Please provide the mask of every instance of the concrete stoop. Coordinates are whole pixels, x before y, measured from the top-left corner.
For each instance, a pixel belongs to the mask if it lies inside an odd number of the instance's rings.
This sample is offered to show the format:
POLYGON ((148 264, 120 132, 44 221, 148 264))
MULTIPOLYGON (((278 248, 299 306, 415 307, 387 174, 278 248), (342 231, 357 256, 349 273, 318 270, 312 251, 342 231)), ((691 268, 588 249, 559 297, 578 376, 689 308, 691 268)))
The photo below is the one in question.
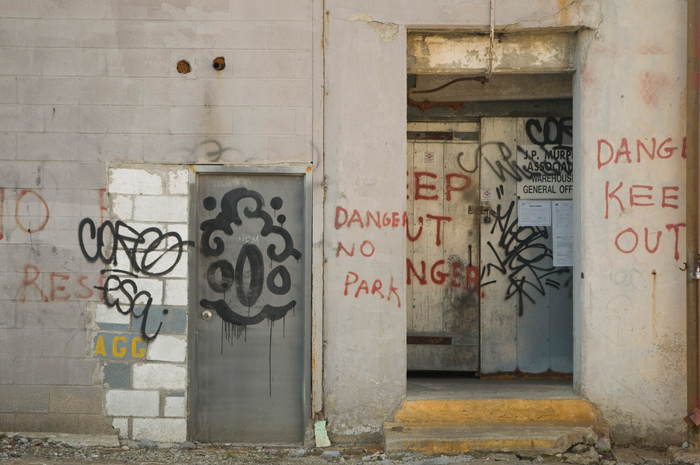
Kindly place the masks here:
POLYGON ((513 399, 459 400, 431 400, 407 401, 391 422, 384 423, 385 453, 411 451, 426 454, 456 454, 474 451, 515 453, 527 456, 552 455, 564 452, 576 444, 597 445, 609 438, 609 428, 600 422, 598 413, 588 400, 577 399, 549 399, 535 400, 513 399))

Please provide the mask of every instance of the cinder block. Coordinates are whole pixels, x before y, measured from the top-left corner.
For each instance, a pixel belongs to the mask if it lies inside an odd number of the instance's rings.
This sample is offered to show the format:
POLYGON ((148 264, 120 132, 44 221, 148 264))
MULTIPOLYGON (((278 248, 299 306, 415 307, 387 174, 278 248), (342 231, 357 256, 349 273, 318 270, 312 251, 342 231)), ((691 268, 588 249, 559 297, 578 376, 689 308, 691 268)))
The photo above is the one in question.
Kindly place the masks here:
POLYGON ((65 357, 78 358, 88 356, 89 350, 89 344, 86 330, 74 329, 70 330, 64 329, 43 329, 41 344, 43 356, 56 357, 65 357))
POLYGON ((231 15, 234 20, 286 21, 310 21, 311 17, 311 3, 303 0, 290 0, 282 2, 274 0, 241 0, 231 4, 231 15))
POLYGON ((179 443, 185 441, 186 437, 186 423, 184 419, 164 418, 151 419, 133 418, 133 423, 132 440, 150 440, 155 442, 168 443, 179 443))
POLYGON ((49 409, 49 413, 97 414, 102 414, 105 400, 105 389, 101 386, 51 386, 49 394, 50 398, 49 409))
POLYGON ((0 57, 0 75, 19 76, 37 76, 42 74, 42 53, 41 49, 35 48, 3 48, 0 57))
POLYGON ((165 292, 164 305, 186 306, 188 303, 188 281, 186 280, 167 279, 165 282, 165 292))
POLYGON ((81 95, 81 84, 79 80, 74 78, 58 77, 27 77, 18 81, 18 99, 20 103, 27 104, 75 104, 80 103, 81 95))
POLYGON ((108 20, 80 21, 79 34, 79 44, 81 48, 139 48, 143 46, 143 30, 146 23, 138 21, 115 21, 110 19, 108 20))
POLYGON ((86 359, 53 358, 45 357, 37 358, 17 357, 15 360, 15 382, 19 384, 38 385, 92 385, 95 377, 98 366, 98 360, 86 359))
POLYGON ((48 18, 85 19, 89 19, 94 18, 98 19, 105 18, 108 13, 108 3, 102 0, 73 0, 69 1, 61 0, 44 0, 41 17, 48 18))
POLYGON ((129 418, 114 418, 112 422, 112 427, 116 430, 119 438, 121 439, 125 439, 129 438, 129 418))
POLYGON ((265 51, 258 51, 236 50, 231 52, 231 61, 237 64, 232 70, 232 77, 237 78, 303 78, 310 79, 312 71, 310 51, 279 51, 275 50, 265 51))
POLYGON ((212 135, 153 135, 144 137, 144 161, 148 162, 159 163, 166 159, 173 163, 181 163, 185 164, 215 162, 229 164, 236 164, 257 163, 267 158, 267 136, 238 135, 234 136, 212 135))
POLYGON ((14 374, 13 372, 14 358, 2 356, 0 359, 0 384, 14 384, 14 374))
POLYGON ((72 21, 49 19, 23 19, 18 21, 17 28, 17 45, 20 47, 58 47, 73 48, 78 45, 79 25, 77 21, 72 21))
POLYGON ((16 325, 16 304, 13 302, 0 302, 0 329, 5 328, 14 328, 16 325))
MULTIPOLYGON (((205 91, 208 79, 146 79, 143 84, 144 86, 144 105, 161 105, 170 106, 191 105, 189 106, 203 105, 208 101, 213 101, 208 96, 205 100, 205 91)), ((188 55, 184 52, 180 59, 188 59, 188 55)))
POLYGON ((15 414, 0 413, 0 431, 19 431, 15 427, 15 414))
POLYGON ((18 103, 17 78, 13 77, 0 77, 0 104, 14 104, 18 103))
POLYGON ((185 196, 160 196, 156 197, 146 196, 140 196, 135 198, 134 209, 134 218, 138 221, 150 221, 172 223, 179 223, 186 222, 188 218, 188 198, 185 196))
POLYGON ((157 391, 121 390, 112 390, 107 391, 106 398, 106 410, 107 414, 112 416, 131 417, 135 416, 144 417, 156 417, 159 413, 159 395, 157 391))
POLYGON ((147 359, 149 360, 169 362, 184 363, 186 359, 187 351, 187 341, 182 337, 166 335, 160 335, 153 340, 148 344, 147 359))
POLYGON ((17 431, 28 432, 51 432, 74 433, 78 433, 78 415, 72 414, 43 414, 19 413, 15 415, 15 427, 17 431))
POLYGON ((230 109, 224 108, 187 108, 177 107, 170 110, 170 129, 173 134, 230 134, 232 126, 232 115, 230 109))
POLYGON ((128 220, 132 219, 133 215, 133 202, 132 198, 124 195, 116 195, 112 197, 111 213, 119 219, 124 220, 128 220))
POLYGON ((111 419, 107 416, 95 414, 96 415, 78 415, 77 428, 76 433, 83 434, 97 435, 101 434, 116 435, 117 433, 112 425, 111 419))
POLYGON ((68 301, 66 302, 53 302, 38 306, 27 306, 22 308, 22 311, 17 313, 17 328, 37 329, 41 328, 46 329, 69 329, 82 327, 85 323, 84 313, 76 308, 76 303, 68 301))
POLYGON ((302 136, 288 136, 269 136, 269 160, 273 162, 282 162, 311 163, 313 160, 313 147, 310 135, 302 136))
POLYGON ((31 132, 44 131, 44 124, 41 107, 21 105, 9 104, 7 105, 0 105, 0 131, 15 132, 21 132, 26 131, 31 132))
POLYGON ((139 134, 102 134, 98 136, 100 151, 105 160, 126 162, 133 161, 141 162, 143 159, 143 137, 139 134))
POLYGON ((160 107, 128 106, 114 106, 110 108, 109 131, 115 133, 167 133, 169 130, 169 109, 160 107))
POLYGON ((0 412, 5 413, 16 413, 20 412, 27 413, 44 413, 49 411, 49 388, 46 386, 32 386, 16 384, 14 385, 6 385, 0 385, 0 412))
POLYGON ((0 136, 0 160, 13 160, 17 158, 17 135, 13 133, 2 133, 0 136))
POLYGON ((172 172, 168 173, 168 193, 176 195, 187 195, 189 191, 188 189, 189 185, 189 175, 187 170, 179 170, 172 172))
POLYGON ((142 77, 156 77, 160 76, 164 77, 169 75, 171 66, 170 59, 170 54, 168 49, 118 49, 107 51, 107 72, 109 76, 142 77))
POLYGON ((29 357, 41 355, 41 347, 42 329, 11 328, 0 329, 0 347, 3 347, 3 356, 18 356, 29 357))
POLYGON ((3 16, 7 18, 36 18, 40 17, 43 10, 43 0, 3 0, 3 16))
MULTIPOLYGON (((160 330, 159 334, 185 334, 187 321, 187 309, 183 307, 163 306, 154 306, 149 309, 149 314, 146 326, 146 333, 153 336, 160 326, 160 330)), ((132 324, 133 331, 140 331, 141 325, 141 317, 138 318, 134 317, 132 324)), ((139 316, 143 310, 143 307, 138 307, 135 312, 139 316)))
POLYGON ((185 397, 179 396, 177 397, 169 396, 165 398, 164 413, 164 417, 186 417, 186 401, 185 397))
POLYGON ((131 364, 127 363, 111 362, 106 362, 104 365, 104 382, 109 385, 110 388, 115 389, 129 389, 132 387, 131 378, 131 364))
MULTIPOLYGON (((80 173, 80 185, 83 190, 101 189, 106 187, 106 170, 103 163, 95 162, 66 163, 61 161, 33 161, 18 160, 3 162, 3 168, 0 172, 0 183, 7 188, 16 187, 37 186, 37 172, 51 173, 50 181, 52 188, 61 189, 76 189, 76 173, 80 173)), ((45 183, 49 181, 43 179, 45 183)))
POLYGON ((299 21, 297 22, 273 22, 267 24, 267 39, 268 44, 267 48, 271 50, 311 50, 312 46, 312 30, 310 21, 299 21))
POLYGON ((229 9, 229 0, 197 0, 196 8, 192 6, 191 0, 168 0, 164 2, 143 2, 139 0, 122 0, 110 3, 110 11, 112 19, 173 20, 206 20, 217 21, 228 20, 230 16, 229 9))
POLYGON ((131 318, 129 314, 125 315, 118 311, 119 310, 115 307, 110 308, 103 304, 99 304, 95 312, 95 319, 98 324, 104 323, 109 324, 129 325, 131 318))
POLYGON ((145 24, 144 37, 144 47, 164 49, 172 48, 193 49, 267 49, 267 44, 266 30, 264 22, 242 21, 237 22, 227 21, 189 21, 167 22, 152 21, 145 24))
POLYGON ((268 86, 264 79, 254 79, 244 78, 242 79, 209 79, 203 80, 202 84, 204 85, 206 101, 213 105, 237 107, 257 107, 269 105, 268 92, 268 86))
POLYGON ((43 76, 103 76, 107 75, 107 55, 104 50, 96 49, 75 48, 71 49, 46 49, 43 53, 43 76))
POLYGON ((72 105, 62 106, 50 106, 44 107, 44 115, 46 130, 50 132, 66 132, 89 133, 98 134, 107 132, 110 115, 108 107, 100 106, 72 105))
MULTIPOLYGON (((163 281, 160 279, 153 278, 155 279, 137 278, 135 282, 139 292, 144 291, 148 292, 152 300, 152 305, 161 305, 163 301, 163 281)), ((142 302, 138 301, 137 304, 142 302)))
POLYGON ((187 379, 187 375, 185 365, 180 365, 161 363, 149 363, 147 364, 134 364, 133 369, 133 384, 135 389, 159 389, 182 390, 186 389, 187 379))
POLYGON ((232 108, 233 120, 233 134, 265 134, 272 135, 297 134, 296 119, 300 109, 288 108, 232 108))
POLYGON ((90 105, 90 104, 105 105, 111 104, 116 105, 138 105, 142 104, 143 96, 143 88, 141 79, 136 79, 113 77, 87 77, 72 81, 80 81, 80 103, 90 105))
POLYGON ((163 193, 163 181, 161 176, 141 169, 130 169, 123 168, 119 169, 114 169, 110 170, 110 178, 109 193, 132 194, 142 194, 159 195, 163 193))
POLYGON ((275 79, 267 81, 268 89, 268 105, 274 107, 311 107, 312 99, 311 90, 312 84, 310 79, 275 79))
POLYGON ((64 133, 26 133, 28 134, 17 134, 18 154, 21 158, 29 160, 57 160, 70 161, 95 160, 95 154, 99 152, 98 137, 94 134, 64 133))

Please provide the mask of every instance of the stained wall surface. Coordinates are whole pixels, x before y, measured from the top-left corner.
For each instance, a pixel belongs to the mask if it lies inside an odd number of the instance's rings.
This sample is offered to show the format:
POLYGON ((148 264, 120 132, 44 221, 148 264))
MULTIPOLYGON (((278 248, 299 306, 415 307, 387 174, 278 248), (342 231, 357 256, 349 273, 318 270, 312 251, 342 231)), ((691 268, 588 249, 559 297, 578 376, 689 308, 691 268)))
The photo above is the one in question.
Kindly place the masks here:
MULTIPOLYGON (((407 44, 410 31, 489 32, 490 0, 397 1, 212 0, 147 2, 114 0, 6 0, 0 12, 0 353, 0 431, 115 432, 125 437, 172 442, 183 440, 187 432, 189 259, 188 164, 252 166, 313 163, 313 413, 323 413, 333 441, 378 440, 382 425, 401 404, 405 394, 406 325, 405 321, 406 97, 407 44), (102 286, 118 286, 128 275, 101 270, 113 268, 137 274, 132 293, 152 302, 145 326, 139 305, 122 314, 105 303, 102 286), (171 249, 155 269, 128 253, 129 238, 157 244, 166 235, 171 249), (119 241, 115 257, 97 255, 100 225, 105 238, 113 226, 119 241), (226 67, 218 72, 211 64, 216 57, 225 57, 226 67), (192 72, 180 75, 176 64, 187 60, 192 72), (367 212, 381 215, 379 224, 368 221, 367 212)), ((495 30, 512 38, 523 32, 573 34, 575 175, 576 257, 574 272, 574 378, 577 389, 599 407, 617 440, 674 441, 685 429, 685 275, 677 270, 684 256, 685 1, 495 0, 495 30)), ((483 69, 484 60, 449 62, 454 71, 483 69)))

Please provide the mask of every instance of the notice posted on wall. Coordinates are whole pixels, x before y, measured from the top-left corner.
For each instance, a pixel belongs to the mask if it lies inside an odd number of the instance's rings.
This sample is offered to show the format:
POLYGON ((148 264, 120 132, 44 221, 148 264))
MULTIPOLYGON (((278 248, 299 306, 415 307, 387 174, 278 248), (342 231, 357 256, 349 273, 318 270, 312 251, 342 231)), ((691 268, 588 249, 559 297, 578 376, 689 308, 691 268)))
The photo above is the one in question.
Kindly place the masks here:
POLYGON ((573 266, 573 202, 565 200, 554 200, 552 204, 553 248, 553 266, 558 267, 568 267, 573 266))
POLYGON ((534 226, 547 227, 552 225, 552 220, 551 201, 546 201, 518 200, 518 224, 521 226, 534 226))

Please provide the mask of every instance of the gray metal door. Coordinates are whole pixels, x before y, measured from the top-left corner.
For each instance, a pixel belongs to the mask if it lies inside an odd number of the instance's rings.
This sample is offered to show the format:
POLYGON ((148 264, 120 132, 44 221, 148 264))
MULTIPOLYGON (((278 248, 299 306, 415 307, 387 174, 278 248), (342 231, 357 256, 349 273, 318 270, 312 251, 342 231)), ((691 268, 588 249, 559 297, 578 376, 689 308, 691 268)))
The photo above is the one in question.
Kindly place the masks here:
POLYGON ((196 244, 196 301, 192 303, 195 347, 191 369, 194 400, 190 412, 191 438, 204 442, 287 444, 302 443, 308 418, 309 376, 308 310, 309 294, 307 243, 308 182, 303 174, 285 173, 198 173, 196 195, 193 203, 197 227, 196 244))

